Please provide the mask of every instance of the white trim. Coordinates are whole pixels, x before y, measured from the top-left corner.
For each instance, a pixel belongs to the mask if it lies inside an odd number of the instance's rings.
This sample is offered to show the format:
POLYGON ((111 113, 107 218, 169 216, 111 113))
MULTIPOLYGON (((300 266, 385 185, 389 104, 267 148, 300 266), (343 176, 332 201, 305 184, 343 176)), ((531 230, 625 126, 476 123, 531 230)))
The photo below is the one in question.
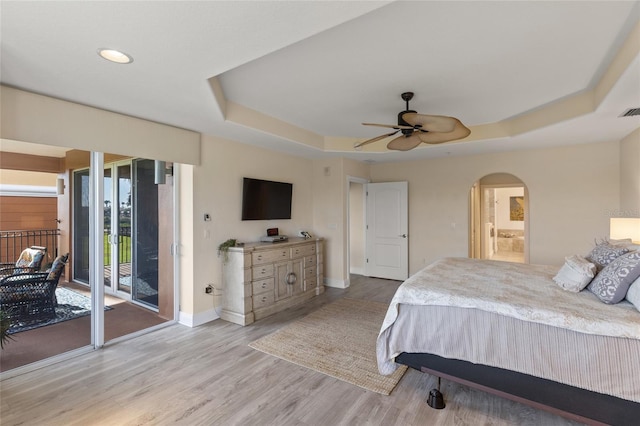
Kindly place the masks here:
POLYGON ((90 157, 89 180, 89 281, 91 290, 92 306, 91 324, 92 328, 92 337, 91 341, 95 349, 101 348, 104 344, 104 236, 104 165, 104 153, 92 151, 90 157))
POLYGON ((179 313, 179 318, 178 322, 183 325, 190 327, 196 327, 220 318, 214 307, 206 311, 195 314, 196 315, 192 314, 181 311, 179 313))
MULTIPOLYGON (((366 185, 371 181, 368 179, 347 175, 346 177, 345 200, 342 200, 346 206, 346 224, 347 222, 345 240, 346 240, 344 258, 346 262, 346 268, 344 268, 347 272, 346 281, 342 284, 347 286, 337 288, 345 288, 349 287, 349 275, 354 272, 351 272, 351 257, 350 253, 351 249, 350 233, 351 229, 350 216, 350 205, 351 201, 350 192, 350 184, 352 183, 361 184, 365 193, 363 199, 363 210, 366 219, 366 185)), ((366 263, 366 256, 362 260, 366 263)), ((365 248, 366 246, 366 239, 365 241, 365 248)), ((366 220, 364 220, 364 221, 366 225, 366 220)), ((364 273, 360 274, 364 276, 364 273)), ((330 284, 329 287, 333 287, 330 284)))
POLYGON ((338 288, 345 289, 349 287, 349 283, 348 280, 341 280, 329 278, 325 278, 324 283, 325 287, 338 288))
POLYGON ((0 184, 0 196, 7 196, 30 197, 56 197, 56 186, 44 186, 26 185, 4 184, 0 184))
POLYGON ((180 266, 180 262, 178 250, 181 239, 180 229, 181 207, 180 201, 181 193, 180 189, 181 171, 181 165, 175 162, 173 165, 173 223, 173 241, 171 246, 171 250, 173 265, 174 276, 173 277, 173 296, 174 294, 173 317, 174 321, 179 321, 180 311, 180 292, 181 286, 180 275, 181 271, 180 266))

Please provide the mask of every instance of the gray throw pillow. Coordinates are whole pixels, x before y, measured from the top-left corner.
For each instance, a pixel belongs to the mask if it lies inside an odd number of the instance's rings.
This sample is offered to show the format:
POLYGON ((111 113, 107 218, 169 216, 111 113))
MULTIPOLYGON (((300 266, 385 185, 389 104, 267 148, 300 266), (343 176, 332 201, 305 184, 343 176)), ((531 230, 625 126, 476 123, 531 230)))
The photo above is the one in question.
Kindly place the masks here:
POLYGON ((602 242, 597 244, 591 252, 585 257, 588 261, 595 264, 598 271, 602 270, 606 266, 614 260, 630 250, 623 246, 613 245, 606 242, 602 242))
POLYGON ((624 299, 630 286, 640 275, 640 252, 631 252, 618 257, 606 266, 600 271, 589 285, 588 289, 604 302, 610 304, 618 303, 624 299))

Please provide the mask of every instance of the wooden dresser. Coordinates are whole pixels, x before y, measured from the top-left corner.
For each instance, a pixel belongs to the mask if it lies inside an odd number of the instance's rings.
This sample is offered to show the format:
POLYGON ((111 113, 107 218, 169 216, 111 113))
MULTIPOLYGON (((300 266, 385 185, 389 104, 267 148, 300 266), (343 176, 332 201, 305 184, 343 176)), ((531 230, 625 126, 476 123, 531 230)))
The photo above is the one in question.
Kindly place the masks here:
POLYGON ((241 247, 231 247, 228 252, 228 257, 223 267, 223 283, 224 287, 222 319, 241 325, 248 325, 255 321, 294 305, 302 303, 324 292, 323 277, 323 239, 314 239, 292 238, 285 242, 269 243, 246 243, 241 247))

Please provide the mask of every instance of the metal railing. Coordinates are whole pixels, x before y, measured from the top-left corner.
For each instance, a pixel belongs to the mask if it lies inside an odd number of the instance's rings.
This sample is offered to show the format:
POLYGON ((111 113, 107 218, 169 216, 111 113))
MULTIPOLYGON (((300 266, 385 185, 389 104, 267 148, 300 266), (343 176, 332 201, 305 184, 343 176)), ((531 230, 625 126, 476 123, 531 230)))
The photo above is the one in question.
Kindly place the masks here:
MULTIPOLYGON (((118 240, 118 260, 120 264, 129 263, 131 262, 131 228, 128 226, 123 226, 118 229, 119 232, 117 236, 118 240)), ((111 265, 111 259, 112 245, 114 236, 110 233, 110 229, 105 229, 104 232, 105 237, 104 252, 104 262, 105 266, 111 265)))
POLYGON ((58 237, 60 234, 60 229, 39 229, 35 230, 16 230, 0 231, 0 263, 15 263, 23 249, 33 246, 40 246, 47 248, 47 255, 43 264, 52 262, 58 254, 58 237))

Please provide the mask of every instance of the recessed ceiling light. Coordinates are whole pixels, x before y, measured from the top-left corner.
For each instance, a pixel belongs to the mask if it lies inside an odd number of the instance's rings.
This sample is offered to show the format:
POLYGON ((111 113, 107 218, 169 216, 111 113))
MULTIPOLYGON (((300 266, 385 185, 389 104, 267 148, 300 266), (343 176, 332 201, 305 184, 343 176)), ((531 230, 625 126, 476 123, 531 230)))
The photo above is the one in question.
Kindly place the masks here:
POLYGON ((98 54, 103 58, 109 61, 121 64, 127 64, 133 62, 133 58, 129 55, 125 53, 112 49, 102 48, 98 50, 98 54))

